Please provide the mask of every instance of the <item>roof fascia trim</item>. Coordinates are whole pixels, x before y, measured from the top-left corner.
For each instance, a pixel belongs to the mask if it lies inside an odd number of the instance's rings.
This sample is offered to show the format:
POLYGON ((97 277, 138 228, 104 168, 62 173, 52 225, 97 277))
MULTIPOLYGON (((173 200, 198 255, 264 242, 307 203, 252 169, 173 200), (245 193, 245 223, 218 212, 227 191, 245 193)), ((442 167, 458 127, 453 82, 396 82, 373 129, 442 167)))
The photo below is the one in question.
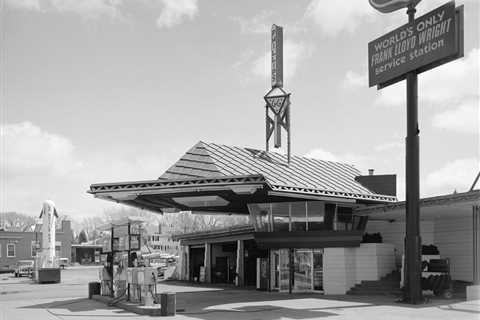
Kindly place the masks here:
POLYGON ((326 190, 300 187, 279 185, 272 185, 272 191, 279 191, 304 194, 309 194, 325 196, 344 198, 351 198, 359 200, 369 200, 385 202, 396 202, 397 198, 393 196, 382 195, 376 194, 364 194, 334 190, 326 190))
POLYGON ((153 180, 143 181, 127 182, 96 184, 92 184, 88 193, 95 194, 115 192, 126 191, 141 191, 150 190, 173 189, 189 187, 200 187, 226 185, 235 185, 249 183, 254 183, 269 184, 262 175, 247 175, 245 176, 231 176, 213 177, 189 179, 161 180, 153 180))

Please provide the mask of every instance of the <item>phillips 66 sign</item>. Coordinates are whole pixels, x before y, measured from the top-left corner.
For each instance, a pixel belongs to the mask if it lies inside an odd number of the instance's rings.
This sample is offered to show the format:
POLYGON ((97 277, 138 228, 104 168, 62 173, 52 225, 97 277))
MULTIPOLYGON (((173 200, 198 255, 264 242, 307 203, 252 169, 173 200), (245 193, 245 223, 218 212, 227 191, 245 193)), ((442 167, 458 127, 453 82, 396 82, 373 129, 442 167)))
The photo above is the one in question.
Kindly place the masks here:
POLYGON ((418 18, 412 23, 408 23, 372 41, 368 45, 369 86, 379 85, 380 88, 404 79, 406 73, 415 70, 419 73, 463 56, 463 6, 455 9, 455 2, 451 1, 418 18))
POLYGON ((409 5, 414 5, 414 6, 422 0, 369 0, 370 5, 379 11, 383 13, 387 13, 395 11, 408 6, 409 5))
POLYGON ((283 87, 283 28, 276 25, 272 25, 271 38, 272 39, 271 46, 271 83, 272 87, 283 87))

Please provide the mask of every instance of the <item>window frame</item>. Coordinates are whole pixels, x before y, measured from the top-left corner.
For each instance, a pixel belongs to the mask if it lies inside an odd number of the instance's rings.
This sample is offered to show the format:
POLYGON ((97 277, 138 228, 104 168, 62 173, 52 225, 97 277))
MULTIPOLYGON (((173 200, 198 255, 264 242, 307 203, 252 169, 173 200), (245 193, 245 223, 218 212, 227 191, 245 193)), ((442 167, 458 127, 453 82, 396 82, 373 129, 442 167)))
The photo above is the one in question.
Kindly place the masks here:
POLYGON ((31 257, 36 257, 37 249, 37 242, 34 240, 32 240, 31 243, 31 257))
POLYGON ((16 256, 16 244, 14 243, 7 243, 7 258, 15 258, 16 256), (13 246, 13 255, 8 254, 10 253, 9 250, 9 246, 13 246))

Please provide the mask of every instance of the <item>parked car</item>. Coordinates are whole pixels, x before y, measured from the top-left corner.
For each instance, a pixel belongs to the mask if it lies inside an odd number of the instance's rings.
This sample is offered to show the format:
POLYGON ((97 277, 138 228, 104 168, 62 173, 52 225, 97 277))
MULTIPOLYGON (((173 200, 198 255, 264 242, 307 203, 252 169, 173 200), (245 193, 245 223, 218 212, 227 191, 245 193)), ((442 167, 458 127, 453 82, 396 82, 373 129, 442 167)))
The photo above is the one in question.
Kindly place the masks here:
POLYGON ((29 276, 31 276, 33 273, 34 260, 19 260, 15 265, 14 273, 15 277, 19 277, 24 275, 29 276))
POLYGON ((2 265, 4 266, 0 266, 0 274, 5 273, 13 273, 14 271, 14 270, 11 266, 7 265, 2 265))

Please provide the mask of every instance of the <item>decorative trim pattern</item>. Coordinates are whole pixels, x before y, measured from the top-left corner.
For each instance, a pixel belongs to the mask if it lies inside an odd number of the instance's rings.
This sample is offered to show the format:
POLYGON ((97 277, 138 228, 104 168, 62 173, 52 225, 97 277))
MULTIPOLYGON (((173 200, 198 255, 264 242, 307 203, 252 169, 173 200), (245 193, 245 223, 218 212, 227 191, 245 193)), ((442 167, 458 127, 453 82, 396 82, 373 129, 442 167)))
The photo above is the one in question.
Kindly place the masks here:
POLYGON ((178 188, 196 186, 228 185, 234 185, 250 183, 262 183, 266 184, 267 182, 262 175, 248 175, 246 176, 231 176, 207 178, 181 179, 169 180, 156 180, 114 183, 92 184, 88 192, 93 194, 106 192, 125 191, 139 191, 169 188, 178 188))

